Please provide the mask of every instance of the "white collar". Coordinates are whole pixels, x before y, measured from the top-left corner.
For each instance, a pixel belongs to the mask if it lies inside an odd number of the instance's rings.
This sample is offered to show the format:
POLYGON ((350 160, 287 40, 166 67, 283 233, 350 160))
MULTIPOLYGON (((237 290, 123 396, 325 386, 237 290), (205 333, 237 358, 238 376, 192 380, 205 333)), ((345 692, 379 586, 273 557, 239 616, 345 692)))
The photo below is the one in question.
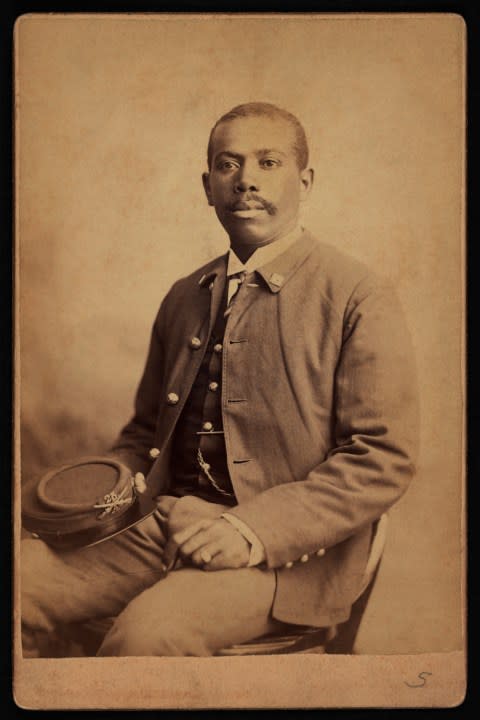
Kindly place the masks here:
POLYGON ((298 239, 303 229, 298 223, 293 230, 277 240, 267 245, 257 248, 247 261, 243 264, 231 247, 228 254, 227 277, 243 272, 250 273, 256 270, 274 259, 286 250, 294 241, 298 239))

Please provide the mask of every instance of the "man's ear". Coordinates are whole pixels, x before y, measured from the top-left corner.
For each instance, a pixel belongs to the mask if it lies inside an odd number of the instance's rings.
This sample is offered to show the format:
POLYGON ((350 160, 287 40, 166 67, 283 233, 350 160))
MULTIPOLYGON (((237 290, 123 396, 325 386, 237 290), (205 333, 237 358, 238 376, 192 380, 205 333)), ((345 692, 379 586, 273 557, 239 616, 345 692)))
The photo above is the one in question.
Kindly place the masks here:
POLYGON ((303 201, 307 198, 310 192, 313 185, 314 179, 314 172, 313 168, 307 168, 300 172, 301 190, 300 200, 303 201))
POLYGON ((209 206, 213 206, 213 201, 210 186, 210 176, 208 172, 204 172, 202 175, 202 180, 204 189, 208 202, 209 206))

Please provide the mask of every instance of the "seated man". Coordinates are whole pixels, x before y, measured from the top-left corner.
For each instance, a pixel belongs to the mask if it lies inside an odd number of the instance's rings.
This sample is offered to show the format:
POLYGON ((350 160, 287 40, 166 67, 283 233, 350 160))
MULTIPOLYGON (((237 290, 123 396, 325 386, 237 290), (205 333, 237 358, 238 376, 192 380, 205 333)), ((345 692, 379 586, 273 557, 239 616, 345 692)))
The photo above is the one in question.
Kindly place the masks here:
POLYGON ((208 146, 208 171, 202 175, 206 196, 231 240, 229 252, 175 283, 164 299, 154 323, 146 366, 136 396, 135 413, 112 448, 112 455, 127 464, 133 473, 144 473, 149 488, 158 498, 158 511, 130 529, 98 545, 72 551, 56 551, 37 538, 22 542, 22 611, 24 656, 38 656, 38 638, 66 624, 110 616, 117 618, 98 651, 100 655, 207 656, 230 644, 243 642, 291 624, 326 627, 346 621, 363 578, 375 521, 404 493, 412 474, 417 433, 415 381, 410 340, 394 293, 360 263, 317 239, 299 225, 299 205, 309 196, 313 180, 304 130, 294 115, 264 102, 237 106, 221 118, 212 129, 208 146), (169 573, 176 549, 180 560, 169 573))

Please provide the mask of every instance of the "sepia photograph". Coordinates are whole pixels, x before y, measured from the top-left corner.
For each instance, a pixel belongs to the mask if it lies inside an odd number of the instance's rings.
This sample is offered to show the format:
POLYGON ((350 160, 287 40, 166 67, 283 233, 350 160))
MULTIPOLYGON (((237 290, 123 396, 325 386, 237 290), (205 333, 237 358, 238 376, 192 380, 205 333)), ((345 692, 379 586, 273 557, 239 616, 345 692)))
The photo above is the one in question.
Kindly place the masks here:
POLYGON ((22 15, 15 25, 15 304, 14 693, 17 704, 28 709, 140 709, 384 707, 451 707, 462 702, 466 684, 464 413, 465 191, 465 23, 457 14, 78 14, 22 15))

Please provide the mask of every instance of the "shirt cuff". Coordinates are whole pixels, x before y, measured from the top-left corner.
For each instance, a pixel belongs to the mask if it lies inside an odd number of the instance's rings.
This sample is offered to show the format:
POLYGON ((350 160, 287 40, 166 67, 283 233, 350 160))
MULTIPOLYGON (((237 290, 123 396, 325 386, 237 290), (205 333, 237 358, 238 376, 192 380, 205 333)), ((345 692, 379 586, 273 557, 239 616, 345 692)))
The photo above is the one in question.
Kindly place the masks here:
POLYGON ((263 545, 256 534, 241 520, 237 517, 228 513, 223 513, 221 517, 225 519, 237 529, 249 543, 251 546, 248 567, 252 567, 264 562, 266 558, 264 546, 263 545))

